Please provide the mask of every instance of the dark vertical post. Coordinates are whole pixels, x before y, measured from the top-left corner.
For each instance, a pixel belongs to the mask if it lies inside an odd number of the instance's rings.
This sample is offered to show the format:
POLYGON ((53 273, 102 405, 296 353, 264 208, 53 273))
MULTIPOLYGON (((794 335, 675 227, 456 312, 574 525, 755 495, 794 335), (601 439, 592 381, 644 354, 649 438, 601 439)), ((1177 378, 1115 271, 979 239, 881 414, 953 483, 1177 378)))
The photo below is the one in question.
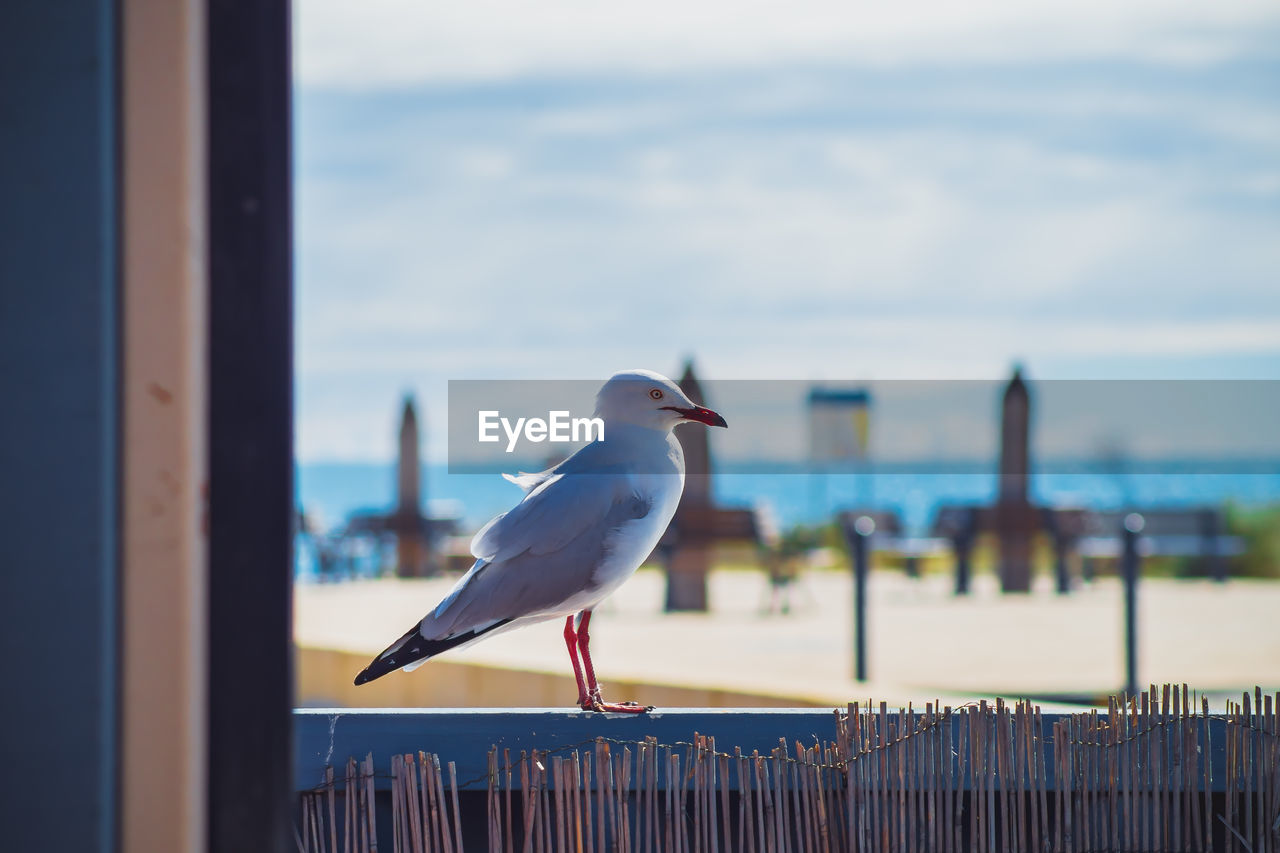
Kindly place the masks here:
POLYGON ((956 531, 952 539, 955 556, 955 595, 968 595, 970 587, 972 547, 976 533, 976 510, 970 508, 965 511, 963 525, 960 530, 956 531))
POLYGON ((0 849, 109 852, 119 848, 119 610, 121 501, 119 336, 121 205, 118 177, 120 106, 118 79, 119 3, 105 0, 54 3, 19 0, 0 4, 0 566, 0 646, 11 660, 0 701, 0 747, 4 777, 0 799, 0 849))
POLYGON ((1201 548, 1203 560, 1208 562, 1209 575, 1216 582, 1225 583, 1228 577, 1226 561, 1223 556, 1220 547, 1220 540, 1221 528, 1219 511, 1212 509, 1206 509, 1201 514, 1201 548))
POLYGON ((1054 550, 1056 589, 1057 594, 1063 595, 1070 592, 1071 582, 1069 567, 1069 557, 1073 544, 1073 538, 1065 528, 1065 521, 1054 509, 1046 508, 1042 510, 1042 527, 1050 533, 1054 550))
POLYGON ((971 543, 969 535, 961 535, 956 538, 953 543, 956 558, 955 571, 955 595, 967 595, 969 591, 971 568, 971 543))
POLYGON ((854 610, 854 677, 859 681, 865 681, 867 677, 866 654, 866 585, 869 568, 870 539, 875 530, 875 521, 867 516, 860 516, 854 522, 848 536, 853 558, 854 580, 853 606, 854 610))
POLYGON ((1129 513, 1123 520, 1122 537, 1123 541, 1121 561, 1125 601, 1125 644, 1126 678, 1125 691, 1130 696, 1137 696, 1137 589, 1140 567, 1139 538, 1145 522, 1139 513, 1129 513))
POLYGON ((1061 539, 1055 539, 1055 558, 1056 592, 1061 595, 1069 594, 1071 586, 1068 560, 1069 554, 1066 542, 1061 539))
POLYGON ((287 0, 209 0, 207 9, 210 304, 209 513, 209 769, 208 802, 210 853, 289 850, 292 846, 289 809, 291 800, 291 603, 293 483, 292 450, 292 329, 290 143, 290 7, 287 0))

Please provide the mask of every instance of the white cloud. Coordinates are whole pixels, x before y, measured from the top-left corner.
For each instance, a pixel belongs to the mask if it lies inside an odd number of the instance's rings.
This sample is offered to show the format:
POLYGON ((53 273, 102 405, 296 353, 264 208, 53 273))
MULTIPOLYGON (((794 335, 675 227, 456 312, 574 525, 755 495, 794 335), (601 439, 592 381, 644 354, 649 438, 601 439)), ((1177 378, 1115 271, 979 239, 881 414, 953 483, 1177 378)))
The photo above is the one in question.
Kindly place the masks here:
MULTIPOLYGON (((944 318, 917 319, 898 316, 869 316, 858 318, 836 317, 808 322, 802 332, 778 328, 764 317, 736 325, 732 330, 712 330, 697 352, 698 371, 705 377, 721 379, 838 380, 863 379, 989 380, 1007 375, 1012 354, 1036 353, 1062 357, 1108 353, 1114 360, 1115 372, 1093 370, 1085 375, 1097 378, 1119 378, 1136 374, 1125 369, 1130 354, 1180 358, 1275 352, 1275 341, 1280 340, 1280 319, 1261 319, 1205 323, 1189 320, 1139 324, 1122 319, 1065 325, 1048 318, 1007 323, 996 320, 952 322, 944 318)), ((643 366, 674 374, 679 370, 679 348, 647 346, 611 333, 552 348, 530 348, 496 339, 474 349, 443 348, 426 340, 415 348, 333 351, 309 366, 299 392, 307 407, 298 425, 297 451, 300 459, 378 460, 394 454, 393 408, 405 388, 416 389, 422 403, 430 458, 443 461, 448 380, 469 378, 602 379, 615 370, 643 366)), ((1081 375, 1076 370, 1064 374, 1043 368, 1043 356, 1030 358, 1028 366, 1034 379, 1081 375)), ((1171 378, 1170 373, 1147 372, 1160 378, 1171 378)))
MULTIPOLYGON (((402 390, 415 387, 433 421, 449 378, 595 378, 636 365, 674 372, 690 352, 708 376, 748 378, 992 378, 1023 357, 1038 375, 1120 376, 1137 363, 1147 375, 1174 375, 1192 359, 1270 358, 1280 372, 1280 299, 1273 277, 1280 264, 1276 99, 1242 70, 1210 71, 1020 64, 1006 70, 932 63, 873 71, 793 65, 754 71, 696 71, 765 38, 771 12, 742 13, 729 33, 689 27, 685 13, 658 14, 625 45, 594 12, 577 31, 540 41, 547 21, 516 26, 540 7, 498 15, 491 6, 364 4, 356 11, 309 2, 301 7, 298 187, 298 447, 301 458, 385 458, 391 451, 390 415, 402 390), (655 51, 685 70, 666 77, 468 82, 500 53, 507 73, 636 69, 640 54, 655 51), (347 31, 317 60, 316 25, 347 31), (333 93, 329 88, 390 85, 409 87, 399 92, 333 93)), ((1110 38, 1194 24, 1145 5, 1071 5, 1076 19, 1060 38, 1073 51, 1096 43, 1078 33, 1093 26, 1110 38)), ((824 5, 807 20, 779 23, 778 51, 760 49, 754 59, 784 62, 825 39, 813 22, 829 23, 834 44, 858 38, 824 5)), ((864 22, 891 46, 922 43, 929 33, 893 13, 864 22)), ((987 41, 1024 21, 1019 11, 989 3, 972 22, 987 41)), ((1177 13, 1258 19, 1257 7, 1212 6, 1177 13)), ((1246 36, 1225 29, 1207 41, 1237 44, 1246 36)))
POLYGON ((1118 56, 1193 65, 1227 57, 1240 48, 1236 36, 1247 27, 1277 20, 1275 5, 1264 0, 1174 5, 1163 0, 1056 0, 1032 3, 1003 0, 880 2, 725 0, 692 3, 676 0, 607 5, 593 0, 428 2, 424 0, 369 0, 356 4, 335 0, 297 0, 295 7, 297 69, 303 84, 355 89, 410 85, 432 81, 609 71, 668 73, 693 69, 760 66, 789 62, 851 62, 884 64, 964 60, 991 61, 1118 56))

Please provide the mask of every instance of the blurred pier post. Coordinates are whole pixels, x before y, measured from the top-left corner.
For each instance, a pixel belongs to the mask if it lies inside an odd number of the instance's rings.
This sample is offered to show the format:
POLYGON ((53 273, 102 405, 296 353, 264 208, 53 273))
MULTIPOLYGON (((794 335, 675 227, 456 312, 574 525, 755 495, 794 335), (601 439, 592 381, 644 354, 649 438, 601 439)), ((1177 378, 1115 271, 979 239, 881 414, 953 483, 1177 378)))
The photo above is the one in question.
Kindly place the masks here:
MULTIPOLYGON (((704 611, 708 610, 707 579, 713 556, 713 542, 708 529, 708 514, 713 512, 712 473, 707 430, 682 428, 675 431, 685 456, 686 474, 684 489, 672 523, 675 539, 667 564, 667 584, 665 606, 666 611, 704 611)), ((705 399, 690 362, 686 366, 679 383, 681 389, 697 406, 705 405, 705 399)))
POLYGON ((1030 591, 1033 536, 1039 527, 1039 513, 1030 503, 1028 495, 1030 468, 1029 432, 1030 428, 1030 397, 1019 367, 1015 371, 1003 394, 998 498, 994 511, 995 528, 999 545, 999 575, 1003 592, 1026 592, 1030 591))
POLYGON ((954 592, 956 596, 969 594, 972 573, 971 560, 973 547, 979 532, 980 508, 968 506, 944 506, 939 508, 932 526, 932 535, 950 540, 954 556, 955 587, 954 592))
POLYGON ((854 676, 857 681, 867 680, 866 649, 866 616, 867 612, 866 587, 869 570, 870 540, 876 531, 876 524, 874 519, 867 515, 859 515, 852 523, 843 525, 852 556, 854 575, 853 595, 854 625, 854 676))
POLYGON ((398 441, 397 478, 397 502, 391 524, 396 534, 397 575, 401 577, 421 577, 432 572, 431 544, 420 521, 422 501, 420 451, 420 433, 414 400, 407 396, 403 405, 398 441))
POLYGON ((1041 509, 1043 529, 1048 533, 1052 541, 1054 553, 1055 588, 1058 594, 1066 594, 1071 591, 1073 574, 1071 567, 1080 539, 1085 534, 1088 521, 1088 513, 1079 509, 1056 509, 1045 507, 1041 509))
MULTIPOLYGON (((759 544, 766 538, 754 510, 745 508, 720 508, 715 505, 709 444, 709 430, 685 427, 674 431, 684 452, 686 471, 684 490, 672 522, 657 550, 663 557, 667 575, 665 611, 708 611, 707 578, 712 565, 716 541, 752 541, 759 544)), ((679 386, 694 404, 702 406, 707 403, 690 361, 686 363, 679 386)))
POLYGON ((413 397, 405 396, 398 435, 398 453, 396 475, 396 505, 386 514, 358 514, 350 518, 342 535, 349 538, 394 536, 396 544, 396 575, 403 578, 426 577, 438 574, 442 568, 435 542, 456 531, 457 519, 426 517, 423 512, 422 468, 420 454, 421 433, 413 397))
POLYGON ((1124 588, 1125 610, 1125 644, 1126 678, 1125 691, 1130 696, 1137 696, 1137 590, 1140 566, 1139 537, 1145 525, 1143 515, 1131 512, 1123 519, 1121 565, 1124 588))
POLYGON ((1217 508, 1207 508, 1199 512, 1202 559, 1207 565, 1207 573, 1215 582, 1224 583, 1228 580, 1228 568, 1221 544, 1224 534, 1221 513, 1217 508))
POLYGON ((1071 563, 1089 523, 1089 514, 1080 509, 1040 507, 1031 502, 1029 486, 1031 469, 1030 436, 1031 398, 1020 369, 1016 366, 1001 398, 1001 428, 998 467, 998 493, 994 504, 986 506, 945 505, 938 508, 932 527, 932 535, 950 540, 955 558, 955 595, 966 595, 969 591, 972 573, 971 554, 977 537, 985 532, 995 535, 998 551, 998 573, 1002 592, 1030 592, 1035 538, 1042 530, 1051 537, 1054 551, 1056 588, 1059 593, 1069 593, 1072 583, 1071 563))

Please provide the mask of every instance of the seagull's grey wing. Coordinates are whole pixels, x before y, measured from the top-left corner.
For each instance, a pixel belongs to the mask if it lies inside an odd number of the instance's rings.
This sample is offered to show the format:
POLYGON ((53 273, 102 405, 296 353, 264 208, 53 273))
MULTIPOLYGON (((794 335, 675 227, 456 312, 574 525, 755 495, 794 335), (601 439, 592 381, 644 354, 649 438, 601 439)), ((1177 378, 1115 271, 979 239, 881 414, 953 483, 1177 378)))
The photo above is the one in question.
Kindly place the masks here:
POLYGON ((625 523, 644 517, 651 509, 649 501, 639 495, 625 473, 556 476, 533 490, 516 508, 492 521, 473 541, 473 551, 479 559, 471 571, 422 623, 423 636, 443 638, 501 621, 555 612, 575 595, 592 587, 592 574, 606 555, 611 534, 625 523))
POLYGON ((503 478, 518 486, 528 494, 554 476, 560 474, 588 471, 595 473, 612 470, 610 460, 602 460, 603 441, 596 440, 578 449, 571 456, 552 467, 539 472, 519 472, 515 475, 504 473, 503 478))
POLYGON ((511 510, 492 519, 473 537, 470 547, 473 556, 491 562, 498 562, 528 551, 538 554, 551 553, 558 550, 609 511, 614 503, 634 495, 635 489, 627 472, 616 469, 606 469, 592 474, 574 474, 554 473, 542 480, 511 510))
POLYGON ((447 649, 463 647, 522 618, 557 615, 579 594, 593 590, 593 574, 610 548, 611 534, 627 522, 647 516, 651 503, 636 492, 627 474, 615 473, 559 476, 538 486, 512 511, 494 520, 477 537, 472 549, 481 557, 438 606, 355 676, 357 686, 397 669, 412 669, 447 649))

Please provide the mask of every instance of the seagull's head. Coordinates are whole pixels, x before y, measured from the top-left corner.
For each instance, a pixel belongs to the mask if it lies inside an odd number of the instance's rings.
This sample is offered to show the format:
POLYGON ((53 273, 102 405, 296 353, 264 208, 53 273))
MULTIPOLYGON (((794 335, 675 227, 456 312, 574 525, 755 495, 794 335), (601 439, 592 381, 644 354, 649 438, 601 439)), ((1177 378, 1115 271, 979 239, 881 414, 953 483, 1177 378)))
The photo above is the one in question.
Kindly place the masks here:
POLYGON ((596 415, 608 422, 621 422, 659 430, 669 430, 680 423, 697 422, 712 426, 727 427, 724 418, 714 411, 694 404, 671 379, 649 370, 627 370, 615 374, 601 387, 596 400, 596 415))

